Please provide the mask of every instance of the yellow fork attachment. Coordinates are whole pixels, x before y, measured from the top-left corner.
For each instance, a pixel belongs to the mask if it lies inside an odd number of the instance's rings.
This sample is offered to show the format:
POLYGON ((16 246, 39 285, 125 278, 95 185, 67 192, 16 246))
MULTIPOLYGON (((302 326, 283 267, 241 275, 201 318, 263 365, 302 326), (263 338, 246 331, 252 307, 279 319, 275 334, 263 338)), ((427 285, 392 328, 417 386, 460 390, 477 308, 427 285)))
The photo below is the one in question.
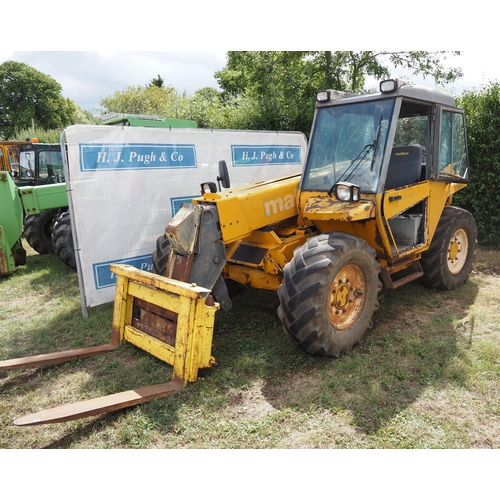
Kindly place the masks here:
POLYGON ((14 424, 20 426, 63 422, 109 412, 169 395, 197 379, 199 369, 217 365, 211 353, 214 319, 220 304, 214 303, 207 289, 135 269, 127 265, 111 265, 110 269, 117 277, 111 343, 106 345, 10 360, 0 362, 0 369, 12 369, 52 364, 108 352, 126 341, 173 366, 173 376, 170 382, 154 385, 49 409, 17 419, 14 424))

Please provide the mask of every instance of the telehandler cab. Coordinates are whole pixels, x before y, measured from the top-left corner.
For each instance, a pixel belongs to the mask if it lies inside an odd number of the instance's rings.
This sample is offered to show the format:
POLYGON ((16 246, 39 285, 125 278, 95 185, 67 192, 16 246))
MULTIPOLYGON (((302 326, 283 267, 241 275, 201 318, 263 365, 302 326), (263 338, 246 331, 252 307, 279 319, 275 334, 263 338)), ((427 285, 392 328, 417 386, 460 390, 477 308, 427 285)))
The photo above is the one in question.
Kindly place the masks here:
POLYGON ((452 290, 467 280, 475 257, 477 229, 471 213, 451 205, 453 194, 467 185, 469 173, 464 115, 447 93, 394 80, 381 81, 380 92, 367 95, 353 95, 331 90, 318 93, 304 173, 231 190, 225 161, 220 161, 219 190, 214 182, 202 183, 202 196, 183 206, 166 227, 165 234, 159 237, 153 256, 155 274, 136 270, 128 266, 112 265, 110 269, 118 275, 111 344, 107 345, 0 362, 0 369, 22 368, 64 361, 111 350, 125 340, 173 365, 173 381, 41 412, 14 421, 17 426, 66 421, 130 406, 172 393, 196 379, 198 370, 216 364, 211 352, 215 311, 232 307, 226 283, 227 279, 262 289, 276 290, 279 297, 278 313, 286 333, 302 349, 311 354, 337 356, 355 346, 371 326, 382 283, 392 289, 419 278, 427 285, 442 290, 452 290))

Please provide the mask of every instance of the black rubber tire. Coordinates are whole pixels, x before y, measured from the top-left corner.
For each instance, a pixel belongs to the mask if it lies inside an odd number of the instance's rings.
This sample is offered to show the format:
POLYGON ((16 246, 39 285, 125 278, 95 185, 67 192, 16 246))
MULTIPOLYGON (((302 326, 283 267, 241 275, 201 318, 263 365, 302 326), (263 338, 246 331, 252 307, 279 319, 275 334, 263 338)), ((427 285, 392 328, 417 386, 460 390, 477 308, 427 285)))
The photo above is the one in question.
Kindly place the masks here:
POLYGON ((428 250, 422 254, 421 263, 424 274, 421 279, 424 284, 430 287, 441 290, 453 290, 467 281, 476 255, 477 243, 477 229, 476 222, 471 213, 461 208, 450 206, 446 206, 443 211, 432 242, 428 250))
POLYGON ((170 244, 165 234, 164 234, 157 238, 156 245, 156 250, 152 253, 153 272, 158 275, 165 276, 167 264, 168 259, 170 251, 170 244))
POLYGON ((73 269, 77 269, 72 232, 71 220, 69 212, 64 212, 55 221, 52 233, 52 243, 56 256, 69 267, 73 269))
POLYGON ((372 327, 372 317, 378 306, 377 297, 382 285, 379 279, 380 265, 376 259, 376 251, 363 240, 346 233, 324 233, 309 239, 303 246, 296 249, 292 260, 284 267, 284 280, 278 289, 279 302, 278 313, 285 331, 300 348, 309 353, 316 355, 338 356, 361 341, 367 329, 372 327), (355 287, 348 286, 344 276, 355 277, 349 281, 355 287))
POLYGON ((51 237, 55 219, 58 213, 58 209, 50 209, 42 211, 40 214, 26 216, 24 220, 24 235, 28 244, 37 252, 40 254, 49 254, 54 253, 51 237))

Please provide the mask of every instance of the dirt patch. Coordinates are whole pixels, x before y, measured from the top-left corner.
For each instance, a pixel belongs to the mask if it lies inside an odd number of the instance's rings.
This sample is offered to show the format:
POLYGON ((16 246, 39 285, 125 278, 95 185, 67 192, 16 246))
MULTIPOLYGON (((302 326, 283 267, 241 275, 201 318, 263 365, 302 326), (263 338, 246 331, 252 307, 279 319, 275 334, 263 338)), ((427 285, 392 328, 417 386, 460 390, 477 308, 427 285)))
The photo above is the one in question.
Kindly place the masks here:
POLYGON ((261 418, 276 411, 276 410, 267 400, 262 391, 265 384, 262 380, 259 380, 248 389, 246 390, 230 390, 228 400, 229 410, 234 417, 257 418, 261 418))
POLYGON ((482 274, 500 276, 500 252, 491 250, 478 249, 473 269, 473 274, 482 274))
POLYGON ((500 276, 500 265, 499 265, 478 264, 480 265, 475 266, 475 267, 472 272, 473 275, 482 274, 496 276, 500 276))

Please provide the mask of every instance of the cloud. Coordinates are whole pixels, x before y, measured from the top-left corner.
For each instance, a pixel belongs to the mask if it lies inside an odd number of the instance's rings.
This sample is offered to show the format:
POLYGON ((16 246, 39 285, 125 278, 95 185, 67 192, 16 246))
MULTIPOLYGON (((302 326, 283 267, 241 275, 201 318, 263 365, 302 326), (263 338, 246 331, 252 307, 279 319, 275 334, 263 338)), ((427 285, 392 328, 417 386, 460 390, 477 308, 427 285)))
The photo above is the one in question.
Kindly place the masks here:
POLYGON ((118 51, 33 51, 31 52, 8 52, 0 53, 0 63, 9 60, 23 62, 55 79, 63 88, 63 95, 73 101, 85 110, 96 111, 99 107, 100 100, 130 86, 146 85, 159 74, 164 80, 166 85, 173 86, 179 93, 186 92, 189 96, 199 89, 208 86, 218 88, 214 75, 215 71, 222 69, 225 63, 224 54, 220 52, 198 51, 163 52, 155 51, 132 52, 118 51))
MULTIPOLYGON (((40 71, 53 77, 62 87, 64 96, 69 98, 85 110, 97 113, 100 100, 130 86, 146 85, 159 74, 164 80, 166 85, 173 86, 179 93, 186 92, 189 97, 197 90, 206 87, 219 88, 213 74, 224 67, 227 53, 219 49, 210 51, 117 51, 103 45, 104 51, 20 51, 14 52, 0 49, 0 63, 9 60, 23 62, 40 71)), ((448 65, 463 67, 464 77, 446 87, 455 95, 459 95, 463 90, 476 88, 492 79, 500 79, 500 64, 493 49, 484 49, 480 51, 471 49, 464 51, 461 56, 446 61, 448 65)), ((432 86, 433 82, 429 79, 424 81, 411 76, 412 81, 432 86)), ((374 82, 372 86, 376 87, 378 82, 374 82)))

